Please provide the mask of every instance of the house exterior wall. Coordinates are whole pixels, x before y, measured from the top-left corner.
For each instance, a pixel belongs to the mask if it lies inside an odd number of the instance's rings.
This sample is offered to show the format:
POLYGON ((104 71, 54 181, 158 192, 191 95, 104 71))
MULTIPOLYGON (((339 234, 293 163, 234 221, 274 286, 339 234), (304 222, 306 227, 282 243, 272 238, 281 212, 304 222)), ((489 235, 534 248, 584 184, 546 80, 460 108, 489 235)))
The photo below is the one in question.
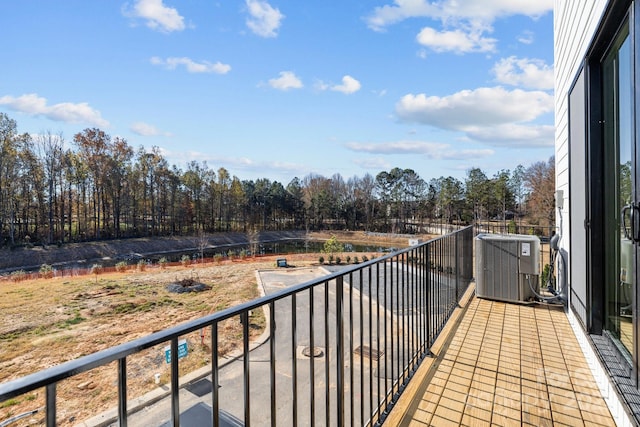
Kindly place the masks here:
MULTIPOLYGON (((559 242, 560 250, 566 256, 566 278, 569 287, 572 283, 571 270, 570 266, 574 267, 574 280, 583 281, 587 274, 586 250, 578 244, 574 250, 576 263, 571 264, 571 230, 580 230, 584 222, 584 212, 577 210, 571 217, 571 187, 575 188, 573 205, 585 204, 586 180, 585 176, 570 176, 570 170, 576 170, 570 162, 585 162, 585 152, 570 154, 569 127, 569 93, 579 73, 606 11, 615 0, 554 0, 554 55, 555 89, 555 139, 556 185, 557 195, 562 200, 557 200, 556 221, 561 238, 559 242), (582 191, 575 191, 576 187, 582 191), (575 181, 570 183, 570 178, 575 181)), ((616 390, 616 386, 594 350, 587 332, 582 314, 572 309, 571 298, 572 291, 568 290, 569 304, 568 315, 577 337, 586 356, 593 374, 618 426, 632 426, 636 424, 629 415, 616 390)), ((574 238, 582 244, 582 240, 574 238)), ((576 288, 581 284, 575 283, 576 288)))
MULTIPOLYGON (((554 4, 554 62, 555 84, 555 147, 556 173, 556 190, 562 191, 562 207, 557 214, 557 224, 562 228, 558 230, 561 236, 570 236, 568 219, 570 214, 569 167, 569 145, 568 94, 572 84, 579 70, 608 2, 604 0, 556 0, 554 4)), ((559 245, 570 255, 570 239, 562 238, 559 245)), ((570 270, 567 274, 571 284, 570 270)))

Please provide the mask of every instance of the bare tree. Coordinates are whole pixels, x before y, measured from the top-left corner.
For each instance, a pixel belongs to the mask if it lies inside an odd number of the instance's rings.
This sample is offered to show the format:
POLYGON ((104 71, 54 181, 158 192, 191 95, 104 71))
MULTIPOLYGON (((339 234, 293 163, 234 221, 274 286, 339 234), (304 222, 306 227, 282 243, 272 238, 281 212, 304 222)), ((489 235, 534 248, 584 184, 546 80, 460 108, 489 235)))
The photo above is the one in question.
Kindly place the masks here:
MULTIPOLYGON (((53 135, 50 131, 35 137, 35 147, 40 162, 43 166, 46 191, 46 195, 42 194, 42 198, 46 198, 48 227, 46 241, 50 245, 54 239, 55 226, 54 221, 56 204, 60 202, 56 190, 58 186, 56 180, 60 175, 58 170, 62 168, 62 163, 64 140, 61 134, 53 135)), ((62 228, 65 228, 63 223, 62 228)))
POLYGON ((528 208, 531 215, 539 221, 544 222, 544 225, 552 225, 554 220, 555 196, 555 158, 553 155, 546 163, 541 161, 533 164, 526 170, 524 179, 526 187, 529 191, 528 208))

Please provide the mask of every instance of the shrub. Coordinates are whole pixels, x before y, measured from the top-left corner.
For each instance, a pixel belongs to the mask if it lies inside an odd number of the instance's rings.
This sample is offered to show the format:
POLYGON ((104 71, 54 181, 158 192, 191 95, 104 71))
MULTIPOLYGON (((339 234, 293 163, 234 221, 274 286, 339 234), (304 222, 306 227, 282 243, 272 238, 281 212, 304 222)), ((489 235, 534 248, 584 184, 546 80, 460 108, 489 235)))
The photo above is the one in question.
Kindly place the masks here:
POLYGON ((247 251, 244 249, 242 249, 239 254, 239 255, 241 259, 245 259, 247 256, 247 251))
POLYGON ((137 270, 140 271, 145 271, 147 263, 145 260, 139 260, 137 264, 137 270))
POLYGON ((121 261, 117 263, 116 262, 115 268, 117 272, 123 272, 127 270, 128 264, 126 261, 121 261))
POLYGON ((332 254, 338 252, 343 252, 344 248, 344 245, 340 242, 337 239, 335 235, 332 235, 331 238, 326 241, 323 246, 323 251, 326 253, 332 254))
POLYGON ((351 263, 351 258, 348 254, 346 257, 346 260, 345 260, 347 264, 351 263))
POLYGON ((27 275, 26 271, 22 270, 17 270, 10 273, 11 280, 18 282, 17 281, 25 280, 27 275))
POLYGON ((40 276, 44 278, 49 278, 53 277, 54 271, 53 267, 51 265, 47 264, 42 264, 39 270, 40 276))
POLYGON ((222 254, 218 253, 216 253, 213 258, 214 258, 214 261, 218 264, 220 264, 222 260, 223 256, 222 254))
POLYGON ((328 258, 328 263, 331 265, 334 261, 334 255, 332 254, 330 254, 328 258))
POLYGON ((181 260, 180 260, 183 266, 189 265, 190 259, 189 255, 185 254, 183 256, 182 254, 181 260))
POLYGON ((158 262, 158 263, 162 269, 166 268, 166 266, 168 263, 168 259, 165 257, 161 257, 158 262))
POLYGON ((103 272, 103 266, 100 264, 95 264, 91 267, 90 272, 92 274, 93 274, 97 275, 103 272))
POLYGON ((541 286, 550 286, 555 289, 554 277, 550 275, 551 271, 551 267, 549 264, 545 264, 543 268, 542 274, 541 277, 541 286))
POLYGON ((319 258, 319 262, 320 264, 324 264, 325 260, 323 256, 320 256, 319 258))
POLYGON ((359 260, 358 256, 354 256, 353 263, 355 264, 359 264, 360 261, 359 260))
POLYGON ((337 256, 336 259, 336 264, 341 264, 342 260, 341 261, 341 257, 337 256))
POLYGON ((365 262, 369 261, 368 260, 368 257, 365 255, 362 256, 362 261, 365 262))

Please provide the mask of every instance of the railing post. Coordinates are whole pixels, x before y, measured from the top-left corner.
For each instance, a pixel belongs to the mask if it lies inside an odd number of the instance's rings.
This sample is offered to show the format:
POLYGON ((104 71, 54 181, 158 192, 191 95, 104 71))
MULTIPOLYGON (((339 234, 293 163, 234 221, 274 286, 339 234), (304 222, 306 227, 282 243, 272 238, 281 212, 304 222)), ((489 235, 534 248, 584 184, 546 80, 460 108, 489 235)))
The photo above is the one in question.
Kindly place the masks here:
POLYGON ((310 426, 315 426, 315 357, 314 324, 313 326, 314 318, 314 289, 312 286, 309 290, 309 324, 310 346, 310 379, 309 377, 310 385, 310 396, 309 394, 310 405, 309 418, 310 426))
POLYGON ((118 377, 119 399, 118 407, 119 415, 119 427, 127 427, 127 392, 126 369, 126 358, 124 357, 118 360, 118 377))
POLYGON ((459 290, 459 239, 458 239, 460 232, 456 231, 454 234, 455 254, 455 293, 456 303, 460 300, 459 290))
POLYGON ((46 386, 46 423, 47 427, 56 427, 56 383, 51 383, 46 386))
POLYGON ((430 253, 431 243, 427 243, 425 246, 424 254, 426 262, 425 270, 426 270, 425 290, 426 302, 426 317, 425 321, 427 353, 431 355, 431 319, 432 307, 431 302, 432 290, 431 281, 432 283, 431 255, 430 253))
POLYGON ((326 402, 325 421, 325 425, 329 426, 330 424, 331 407, 330 390, 330 373, 331 369, 330 364, 330 355, 329 351, 330 347, 329 316, 329 282, 325 280, 324 285, 324 325, 325 347, 325 386, 326 402))
POLYGON ((179 427, 180 423, 179 389, 178 350, 178 336, 171 338, 170 350, 171 374, 171 397, 172 423, 173 427, 179 427))
POLYGON ((211 377, 212 385, 212 423, 213 427, 219 427, 219 367, 218 356, 219 358, 218 349, 218 324, 214 322, 211 326, 211 337, 212 359, 212 379, 211 377))
POLYGON ((269 333, 270 347, 270 375, 271 405, 270 409, 271 415, 271 426, 275 427, 277 418, 276 411, 276 348, 275 341, 276 337, 275 332, 276 327, 275 318, 275 302, 272 300, 269 304, 269 314, 270 318, 269 325, 270 329, 269 333))
POLYGON ((291 311, 292 315, 291 324, 291 339, 292 377, 291 375, 292 383, 292 396, 293 400, 292 405, 292 426, 298 426, 298 389, 297 366, 297 353, 296 355, 297 347, 297 301, 295 293, 291 295, 291 311))
POLYGON ((340 427, 344 425, 344 362, 345 362, 343 341, 344 337, 343 324, 343 313, 344 309, 343 302, 343 276, 336 277, 336 329, 337 367, 337 425, 340 427))
POLYGON ((241 315, 242 326, 243 330, 243 361, 244 393, 244 426, 250 427, 251 422, 250 395, 250 377, 249 332, 249 320, 248 311, 244 311, 241 315))

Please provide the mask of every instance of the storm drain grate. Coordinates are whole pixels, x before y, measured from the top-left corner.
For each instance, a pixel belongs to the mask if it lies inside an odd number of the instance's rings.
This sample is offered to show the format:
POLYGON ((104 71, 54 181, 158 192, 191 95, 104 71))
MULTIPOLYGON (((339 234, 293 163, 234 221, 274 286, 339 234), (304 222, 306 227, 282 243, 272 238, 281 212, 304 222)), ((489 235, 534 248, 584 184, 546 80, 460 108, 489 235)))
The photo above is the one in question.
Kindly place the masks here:
POLYGON ((312 357, 316 358, 321 357, 324 355, 322 348, 318 347, 306 347, 302 350, 302 354, 307 357, 312 357))
POLYGON ((373 349, 372 349, 368 346, 359 346, 354 350, 354 354, 358 355, 362 357, 365 357, 371 360, 378 361, 384 354, 384 352, 373 349))

